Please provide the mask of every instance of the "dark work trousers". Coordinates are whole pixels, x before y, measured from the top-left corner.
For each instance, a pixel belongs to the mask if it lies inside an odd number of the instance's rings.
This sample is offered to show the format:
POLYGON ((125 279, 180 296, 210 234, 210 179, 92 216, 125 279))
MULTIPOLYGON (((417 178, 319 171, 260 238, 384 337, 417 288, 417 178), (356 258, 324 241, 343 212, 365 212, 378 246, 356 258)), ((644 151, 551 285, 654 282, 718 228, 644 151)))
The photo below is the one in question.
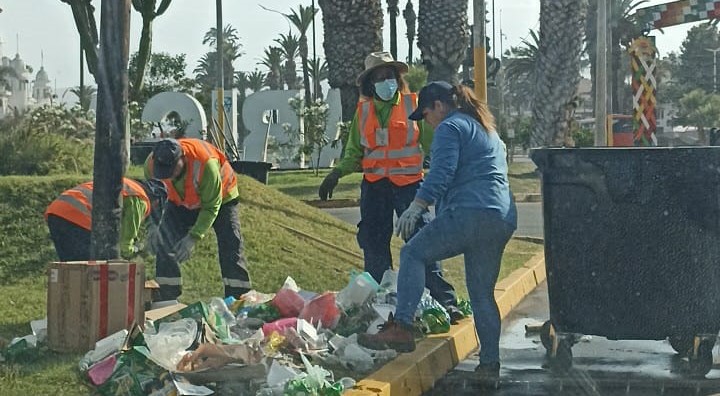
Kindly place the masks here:
MULTIPOLYGON (((225 296, 232 296, 237 297, 251 289, 251 284, 244 255, 244 247, 239 218, 239 203, 237 199, 222 205, 217 217, 212 226, 217 237, 220 268, 225 289, 225 296)), ((184 207, 168 202, 160 226, 162 241, 156 256, 156 280, 160 287, 159 291, 161 299, 166 300, 177 299, 182 292, 182 288, 180 263, 176 261, 173 253, 175 244, 185 236, 196 222, 200 210, 190 210, 184 207)))
MULTIPOLYGON (((364 254, 364 263, 365 271, 371 274, 379 284, 385 271, 392 268, 392 256, 390 248, 390 243, 394 228, 393 225, 394 213, 399 217, 409 206, 414 199, 421 182, 400 187, 396 186, 387 179, 382 179, 376 182, 369 182, 363 179, 361 186, 361 195, 360 204, 361 220, 358 226, 357 240, 364 254)), ((426 286, 434 298, 444 306, 457 306, 455 291, 452 285, 445 280, 442 274, 441 264, 437 262, 426 268, 426 286)), ((430 222, 431 216, 427 212, 419 221, 415 232, 430 222)))
POLYGON ((90 260, 91 237, 91 232, 63 218, 50 214, 52 215, 48 215, 47 222, 51 238, 60 261, 86 261, 90 260))

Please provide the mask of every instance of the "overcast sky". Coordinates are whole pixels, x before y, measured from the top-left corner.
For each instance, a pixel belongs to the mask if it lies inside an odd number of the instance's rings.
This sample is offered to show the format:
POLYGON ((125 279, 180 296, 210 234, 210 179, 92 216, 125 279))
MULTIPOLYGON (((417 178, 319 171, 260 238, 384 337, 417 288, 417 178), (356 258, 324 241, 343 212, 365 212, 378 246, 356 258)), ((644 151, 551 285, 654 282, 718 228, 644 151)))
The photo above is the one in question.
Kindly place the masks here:
MULTIPOLYGON (((74 24, 70 7, 59 0, 0 0, 0 36, 3 56, 13 57, 18 50, 22 58, 37 71, 41 62, 41 50, 44 54, 44 66, 51 80, 55 80, 58 88, 79 85, 79 39, 74 24)), ((263 67, 256 65, 265 47, 270 46, 280 33, 287 33, 289 28, 287 21, 280 15, 261 9, 260 5, 286 12, 300 4, 310 5, 312 0, 223 0, 223 24, 232 24, 239 32, 245 55, 236 62, 236 70, 251 70, 263 67)), ((187 53, 188 73, 194 68, 198 60, 209 48, 201 44, 203 35, 215 22, 215 0, 174 0, 168 11, 154 22, 153 52, 187 53)), ((538 29, 539 0, 495 0, 495 35, 497 39, 496 52, 500 50, 500 28, 503 33, 503 49, 518 45, 528 34, 529 29, 538 29)), ((662 57, 671 51, 678 51, 690 24, 666 29, 664 35, 656 31, 658 47, 662 57)), ((132 17, 130 52, 136 52, 141 28, 141 17, 136 11, 131 12, 132 17)), ((403 58, 408 54, 404 20, 401 16, 398 20, 399 54, 403 58)), ((316 45, 318 56, 322 58, 322 43, 323 31, 321 17, 319 13, 316 22, 316 45)), ((388 17, 383 31, 385 50, 389 48, 388 17)), ((660 0, 650 0, 649 5, 667 2, 660 0)), ((493 25, 492 21, 487 28, 492 36, 493 25)), ((93 2, 99 10, 101 1, 97 0, 93 2)), ((487 0, 488 8, 492 6, 493 0, 487 0)), ((401 0, 401 10, 407 1, 401 0)), ((412 0, 414 4, 417 12, 417 0, 412 0)), ((414 50, 417 57, 420 51, 414 50)))

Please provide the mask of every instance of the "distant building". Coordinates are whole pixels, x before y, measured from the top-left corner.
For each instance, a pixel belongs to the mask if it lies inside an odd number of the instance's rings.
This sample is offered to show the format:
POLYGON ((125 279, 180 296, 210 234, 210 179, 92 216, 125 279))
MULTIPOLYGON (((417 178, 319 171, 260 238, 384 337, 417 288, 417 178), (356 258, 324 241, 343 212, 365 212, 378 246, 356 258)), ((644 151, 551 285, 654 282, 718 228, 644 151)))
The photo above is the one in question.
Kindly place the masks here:
POLYGON ((21 112, 33 107, 39 106, 51 103, 54 92, 50 86, 50 80, 47 73, 42 65, 40 69, 37 73, 35 79, 31 79, 31 67, 27 66, 18 52, 13 59, 3 55, 2 42, 0 38, 0 66, 11 70, 11 72, 3 73, 4 77, 0 82, 0 119, 1 119, 17 110, 21 112))

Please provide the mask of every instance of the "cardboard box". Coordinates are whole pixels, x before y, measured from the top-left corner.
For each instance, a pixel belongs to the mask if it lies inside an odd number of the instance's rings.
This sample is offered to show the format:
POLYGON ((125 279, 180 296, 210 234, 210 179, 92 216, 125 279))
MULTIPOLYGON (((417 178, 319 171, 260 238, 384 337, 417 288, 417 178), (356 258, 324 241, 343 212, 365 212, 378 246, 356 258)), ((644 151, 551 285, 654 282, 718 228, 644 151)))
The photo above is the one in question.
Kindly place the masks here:
POLYGON ((159 284, 153 279, 145 281, 144 287, 144 305, 146 310, 149 310, 152 303, 158 299, 157 296, 159 292, 159 284))
POLYGON ((48 271, 47 315, 48 327, 48 345, 51 349, 63 352, 67 351, 84 352, 93 349, 96 341, 123 329, 130 329, 134 323, 144 324, 144 296, 145 270, 143 265, 119 260, 109 261, 69 262, 55 262, 50 264, 48 271))

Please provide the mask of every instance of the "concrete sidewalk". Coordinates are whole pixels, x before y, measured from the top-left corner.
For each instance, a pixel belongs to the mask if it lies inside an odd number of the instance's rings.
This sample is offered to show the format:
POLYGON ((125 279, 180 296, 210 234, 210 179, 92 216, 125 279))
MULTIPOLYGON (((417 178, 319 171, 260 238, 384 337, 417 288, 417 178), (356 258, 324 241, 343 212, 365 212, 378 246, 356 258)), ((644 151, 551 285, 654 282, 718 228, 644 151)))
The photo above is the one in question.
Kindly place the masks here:
MULTIPOLYGON (((395 359, 357 383, 355 387, 345 392, 344 395, 355 396, 371 396, 375 395, 390 396, 419 396, 430 390, 437 381, 476 350, 479 345, 472 318, 466 318, 457 325, 451 326, 450 333, 431 335, 419 342, 414 352, 401 354, 395 359)), ((504 319, 520 301, 546 279, 544 260, 544 253, 538 253, 521 267, 496 284, 495 295, 501 316, 504 319)))

